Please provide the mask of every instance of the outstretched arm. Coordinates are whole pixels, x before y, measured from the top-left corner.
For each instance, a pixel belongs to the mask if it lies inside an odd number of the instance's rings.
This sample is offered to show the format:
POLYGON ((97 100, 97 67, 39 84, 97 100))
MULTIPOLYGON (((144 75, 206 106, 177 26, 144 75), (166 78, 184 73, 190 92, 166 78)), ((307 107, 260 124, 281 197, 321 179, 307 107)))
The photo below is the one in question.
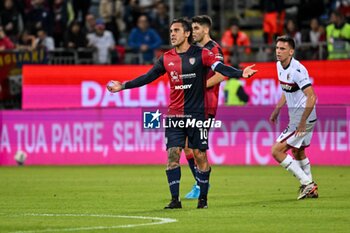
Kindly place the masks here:
POLYGON ((107 89, 111 92, 114 93, 125 89, 129 89, 139 87, 147 84, 155 80, 163 74, 159 72, 153 67, 150 71, 145 74, 140 76, 137 78, 133 80, 122 83, 118 81, 109 81, 107 85, 107 89))
POLYGON ((237 77, 237 78, 241 77, 245 78, 249 78, 255 74, 255 73, 259 71, 252 69, 255 65, 256 64, 247 67, 242 71, 243 70, 236 69, 230 66, 225 65, 221 62, 216 62, 212 65, 212 69, 216 72, 218 72, 225 76, 231 77, 237 77))
POLYGON ((163 58, 161 57, 152 68, 152 69, 147 72, 146 74, 142 75, 137 78, 133 80, 122 83, 118 81, 109 81, 107 85, 108 92, 109 91, 113 93, 118 92, 124 89, 129 89, 139 87, 147 84, 155 80, 165 73, 166 72, 162 64, 163 64, 163 58))

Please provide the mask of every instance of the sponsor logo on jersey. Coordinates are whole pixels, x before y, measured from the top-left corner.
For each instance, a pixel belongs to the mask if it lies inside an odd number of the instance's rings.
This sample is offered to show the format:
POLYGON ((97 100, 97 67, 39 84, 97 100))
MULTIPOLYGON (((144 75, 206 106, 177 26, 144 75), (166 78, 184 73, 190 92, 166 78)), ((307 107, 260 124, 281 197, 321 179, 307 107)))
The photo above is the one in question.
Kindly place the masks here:
POLYGON ((281 84, 282 89, 284 90, 291 91, 293 87, 287 84, 281 84))
POLYGON ((196 78, 196 73, 190 73, 188 74, 182 74, 179 76, 183 79, 189 79, 196 78))
POLYGON ((190 89, 192 85, 193 84, 188 84, 184 85, 179 85, 175 86, 175 90, 177 90, 190 89))
POLYGON ((168 63, 168 66, 174 66, 174 64, 175 63, 172 62, 168 63))
POLYGON ((300 89, 298 85, 295 83, 287 84, 289 83, 284 83, 280 82, 281 87, 284 91, 289 92, 294 92, 299 90, 300 89))

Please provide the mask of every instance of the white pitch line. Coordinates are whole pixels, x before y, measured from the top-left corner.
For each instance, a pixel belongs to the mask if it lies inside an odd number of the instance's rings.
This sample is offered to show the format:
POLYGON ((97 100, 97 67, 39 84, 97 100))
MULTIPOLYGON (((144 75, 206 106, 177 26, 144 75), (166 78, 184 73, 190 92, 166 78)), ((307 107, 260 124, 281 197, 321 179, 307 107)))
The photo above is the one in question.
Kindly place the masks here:
POLYGON ((48 229, 37 230, 21 231, 16 231, 10 233, 24 233, 47 232, 51 232, 68 231, 91 230, 101 230, 108 229, 125 228, 129 228, 143 226, 158 225, 176 222, 178 221, 176 219, 155 217, 139 216, 112 215, 100 214, 46 214, 26 213, 28 214, 16 215, 10 215, 13 216, 33 216, 56 217, 87 217, 110 218, 121 218, 134 219, 155 220, 159 222, 144 223, 110 226, 104 226, 84 227, 68 228, 52 229, 48 228, 48 229))

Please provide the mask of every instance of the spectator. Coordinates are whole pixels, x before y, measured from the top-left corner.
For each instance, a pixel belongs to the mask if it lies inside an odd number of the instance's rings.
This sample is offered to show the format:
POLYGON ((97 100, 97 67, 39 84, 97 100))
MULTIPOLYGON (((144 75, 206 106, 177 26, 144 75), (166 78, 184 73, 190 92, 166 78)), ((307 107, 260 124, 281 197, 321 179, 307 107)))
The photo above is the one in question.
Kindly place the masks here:
POLYGON ((350 0, 337 0, 335 5, 336 9, 337 10, 346 18, 348 23, 350 23, 350 0))
POLYGON ((85 24, 82 25, 85 25, 83 32, 87 34, 87 35, 91 33, 94 33, 95 32, 96 20, 95 16, 92 14, 88 14, 86 15, 85 24))
POLYGON ((39 29, 37 33, 37 36, 36 43, 35 43, 37 48, 43 48, 47 50, 48 51, 53 51, 55 48, 54 39, 52 37, 48 36, 46 31, 43 29, 39 29))
POLYGON ((344 16, 338 11, 334 11, 331 15, 331 19, 330 17, 331 22, 326 28, 327 37, 327 41, 328 59, 346 59, 350 58, 350 24, 346 23, 344 20, 344 16))
POLYGON ((112 32, 114 37, 115 41, 119 42, 120 35, 125 29, 125 24, 123 20, 124 8, 122 0, 101 0, 100 3, 100 15, 103 19, 106 24, 106 29, 112 32))
POLYGON ((155 49, 159 48, 162 43, 162 41, 160 37, 156 31, 152 28, 149 27, 149 21, 146 15, 142 15, 138 18, 137 27, 133 28, 129 36, 128 45, 132 48, 135 53, 141 53, 142 55, 142 60, 144 61, 138 61, 138 63, 145 64, 150 64, 153 62, 154 54, 155 49))
POLYGON ((22 6, 22 11, 23 15, 27 15, 33 8, 32 0, 17 0, 17 2, 22 2, 21 8, 22 6))
POLYGON ((320 24, 317 18, 313 18, 310 22, 310 28, 302 37, 302 41, 305 42, 311 43, 311 48, 306 51, 306 58, 312 60, 321 59, 324 57, 319 57, 319 50, 320 42, 324 42, 326 40, 326 36, 324 27, 320 24))
POLYGON ((15 47, 14 43, 11 41, 9 37, 7 37, 3 28, 3 27, 0 26, 0 51, 14 49, 15 47))
POLYGON ((70 26, 68 31, 65 36, 65 40, 64 45, 65 48, 74 49, 87 47, 87 41, 86 36, 82 30, 79 22, 77 21, 73 21, 70 26))
POLYGON ((286 16, 285 9, 284 0, 260 0, 260 6, 263 11, 264 16, 263 23, 264 40, 265 44, 271 44, 273 43, 275 38, 278 36, 282 35, 284 26, 285 14, 286 16))
POLYGON ((104 20, 98 19, 96 22, 95 28, 95 32, 93 33, 88 34, 87 39, 88 37, 88 46, 95 48, 96 48, 97 52, 97 63, 101 64, 105 64, 109 63, 110 53, 115 51, 115 42, 112 33, 109 31, 105 30, 105 25, 103 21, 104 20))
POLYGON ((130 32, 132 28, 134 28, 137 24, 137 20, 142 13, 141 14, 141 9, 138 4, 136 0, 128 0, 125 6, 124 22, 126 23, 126 31, 129 32, 130 32))
MULTIPOLYGON (((182 16, 186 17, 191 18, 196 14, 195 9, 195 1, 191 0, 184 0, 182 6, 182 16)), ((207 5, 207 1, 198 1, 199 7, 199 11, 198 13, 199 15, 207 13, 208 6, 207 5)))
POLYGON ((150 16, 151 13, 157 4, 163 0, 138 0, 137 3, 139 9, 141 13, 142 14, 146 14, 144 15, 150 16))
MULTIPOLYGON (((100 4, 100 0, 91 0, 90 8, 89 9, 89 13, 87 14, 92 14, 96 17, 99 17, 99 10, 100 4)), ((86 17, 85 18, 86 20, 86 17)))
POLYGON ((250 54, 251 50, 250 45, 250 40, 246 33, 242 32, 239 27, 238 19, 234 18, 233 17, 230 21, 230 28, 224 32, 223 37, 222 35, 221 43, 224 56, 224 62, 232 64, 232 66, 238 67, 238 66, 240 62, 239 54, 243 52, 247 53, 245 54, 250 54), (244 48, 240 46, 242 46, 247 46, 244 48))
POLYGON ((151 17, 151 26, 155 29, 156 29, 160 36, 164 44, 168 45, 169 43, 169 29, 168 27, 169 23, 168 6, 163 2, 159 2, 156 6, 156 8, 154 12, 151 17))
POLYGON ((91 0, 72 0, 73 8, 74 12, 75 20, 77 20, 81 22, 85 23, 86 15, 87 15, 91 4, 91 0))
POLYGON ((25 30, 20 34, 18 42, 16 46, 17 49, 22 50, 30 51, 35 49, 36 47, 36 37, 34 35, 30 35, 28 31, 26 30, 25 30))
POLYGON ((151 12, 156 5, 161 0, 127 0, 125 6, 124 22, 126 23, 126 31, 128 32, 137 26, 137 21, 138 19, 141 15, 145 15, 150 16, 151 12))
POLYGON ((32 4, 33 8, 30 10, 26 16, 26 28, 28 28, 29 29, 31 34, 37 34, 38 29, 42 29, 46 31, 50 36, 52 33, 52 15, 50 11, 45 8, 44 4, 44 0, 32 0, 32 4))
POLYGON ((298 6, 297 23, 300 25, 307 25, 303 23, 309 22, 312 18, 318 18, 324 13, 326 8, 324 2, 326 1, 314 0, 300 0, 298 6))
POLYGON ((52 10, 54 18, 53 33, 53 37, 55 41, 55 45, 59 47, 63 46, 63 41, 64 33, 66 32, 67 26, 72 19, 73 21, 74 15, 74 13, 69 11, 69 4, 68 0, 54 0, 52 7, 52 10))
POLYGON ((6 0, 2 3, 4 4, 4 8, 3 9, 0 13, 1 17, 0 18, 1 25, 3 25, 3 29, 8 37, 12 39, 10 40, 17 41, 18 37, 18 35, 23 29, 23 22, 22 17, 19 10, 18 10, 14 4, 14 0, 6 0))
POLYGON ((291 19, 289 19, 288 21, 287 19, 285 34, 294 39, 295 43, 296 46, 300 45, 302 41, 301 40, 301 33, 299 31, 295 21, 291 19))

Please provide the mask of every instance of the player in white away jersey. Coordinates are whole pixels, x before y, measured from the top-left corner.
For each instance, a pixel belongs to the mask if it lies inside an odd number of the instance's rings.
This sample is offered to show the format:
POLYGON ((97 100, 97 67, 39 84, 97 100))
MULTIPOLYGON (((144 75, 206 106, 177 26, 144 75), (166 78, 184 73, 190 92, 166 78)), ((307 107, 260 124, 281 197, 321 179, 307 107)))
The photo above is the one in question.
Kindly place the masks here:
POLYGON ((295 47, 295 43, 293 39, 287 36, 282 36, 277 38, 276 45, 277 69, 279 81, 283 91, 281 99, 280 99, 270 117, 270 121, 275 123, 282 107, 287 103, 289 114, 289 122, 288 126, 277 139, 272 148, 272 154, 276 161, 287 170, 293 174, 301 182, 300 191, 297 200, 307 197, 318 198, 318 188, 315 182, 313 182, 310 163, 305 154, 305 150, 310 144, 315 123, 317 119, 315 110, 316 96, 312 87, 307 70, 302 64, 293 57, 295 47), (294 159, 286 152, 291 148, 293 153, 294 159))

